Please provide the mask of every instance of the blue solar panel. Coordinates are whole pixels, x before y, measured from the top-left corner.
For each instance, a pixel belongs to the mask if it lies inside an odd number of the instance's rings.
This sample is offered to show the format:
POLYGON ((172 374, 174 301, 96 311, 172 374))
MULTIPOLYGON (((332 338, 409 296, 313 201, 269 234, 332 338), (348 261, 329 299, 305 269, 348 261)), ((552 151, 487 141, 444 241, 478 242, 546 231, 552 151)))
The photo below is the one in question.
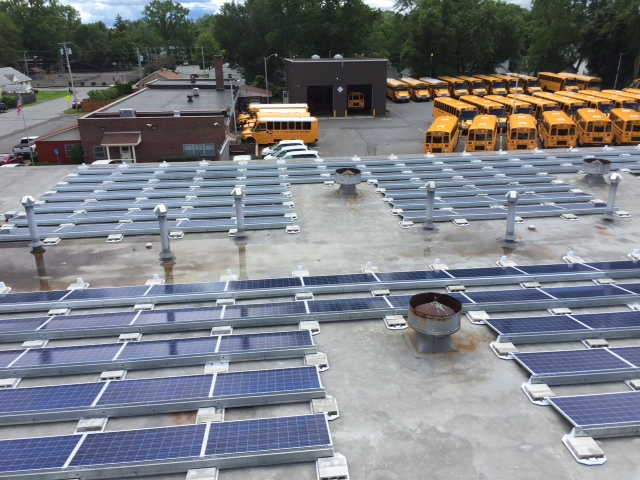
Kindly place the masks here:
POLYGON ((534 375, 547 374, 574 373, 632 368, 629 364, 623 361, 604 349, 591 349, 587 350, 553 351, 526 353, 516 353, 512 355, 519 361, 534 375))
POLYGON ((578 322, 567 316, 552 316, 511 318, 489 319, 484 321, 500 334, 510 334, 543 333, 547 333, 565 331, 588 330, 589 329, 578 322))
POLYGON ((411 281, 430 280, 450 278, 452 277, 443 270, 437 270, 433 271, 428 270, 424 271, 391 272, 385 273, 376 273, 376 277, 382 282, 392 282, 411 281))
POLYGON ((64 300, 74 300, 97 299, 118 298, 141 297, 149 290, 149 286, 134 286, 132 287, 99 288, 93 289, 90 288, 81 290, 75 290, 64 300))
POLYGON ((561 397, 553 397, 548 400, 577 428, 614 426, 640 422, 640 394, 636 392, 615 393, 561 397))
POLYGON ((640 283, 636 283, 634 284, 618 284, 619 287, 629 291, 633 293, 640 294, 640 283))
POLYGON ((474 292, 465 291, 465 295, 476 303, 480 304, 485 303, 495 303, 518 302, 550 300, 549 296, 538 290, 534 289, 520 289, 516 290, 505 290, 474 292))
POLYGON ((157 428, 129 431, 111 432, 91 435, 87 436, 70 463, 70 467, 92 466, 182 459, 199 456, 205 432, 205 424, 198 424, 164 428, 157 428))
POLYGON ((7 413, 25 412, 43 410, 53 410, 86 407, 90 406, 105 384, 98 383, 62 385, 43 387, 8 389, 0 390, 0 414, 7 413))
POLYGON ((266 317, 272 317, 284 315, 297 315, 306 314, 306 310, 304 302, 285 302, 262 304, 252 304, 227 306, 224 315, 223 319, 266 317))
POLYGON ((62 468, 81 438, 77 435, 69 435, 67 436, 32 438, 12 440, 0 440, 0 473, 5 473, 31 470, 52 469, 62 468))
POLYGON ((216 320, 221 318, 221 313, 224 307, 202 307, 200 308, 172 309, 166 310, 159 310, 143 311, 135 321, 135 325, 158 324, 189 323, 188 322, 208 320, 216 320))
POLYGON ((29 303, 48 302, 61 300, 70 291, 49 291, 47 292, 17 293, 9 294, 0 294, 0 304, 29 303))
POLYGON ((32 318, 10 319, 0 321, 0 333, 6 333, 21 332, 34 331, 46 321, 49 317, 34 317, 32 318))
POLYGON ((319 276, 304 277, 302 280, 306 286, 338 285, 351 284, 376 283, 378 282, 372 274, 354 274, 352 275, 341 275, 319 276))
POLYGON ((331 446, 331 440, 324 415, 308 415, 304 416, 272 418, 264 419, 232 422, 212 423, 206 445, 205 456, 216 455, 242 454, 316 447, 321 446, 331 446))
POLYGON ((640 347, 621 347, 617 348, 610 348, 611 352, 617 355, 628 362, 639 368, 640 368, 640 347))
POLYGON ((119 313, 96 314, 65 316, 56 316, 40 329, 43 330, 54 330, 77 329, 97 327, 124 326, 129 325, 136 315, 136 312, 117 312, 119 313))
POLYGON ((149 296, 166 295, 176 295, 197 294, 216 293, 224 291, 225 282, 208 282, 204 283, 163 285, 156 285, 151 287, 148 294, 149 296))
POLYGON ((517 266, 516 269, 531 275, 544 275, 559 274, 583 272, 594 272, 593 268, 580 264, 574 264, 564 263, 562 264, 538 265, 533 265, 517 266))
POLYGON ((218 352, 225 353, 249 351, 259 351, 310 346, 314 345, 309 330, 301 330, 297 331, 265 333, 234 335, 222 335, 220 345, 218 352))
POLYGON ((163 401, 165 402, 195 399, 208 398, 212 383, 213 375, 197 375, 191 376, 144 379, 111 382, 97 403, 98 406, 134 404, 163 401))
POLYGON ((0 368, 5 368, 9 366, 18 356, 24 352, 24 350, 10 350, 6 351, 0 351, 0 368))
POLYGON ((240 372, 236 372, 217 375, 213 397, 252 395, 257 395, 272 392, 281 392, 321 388, 316 367, 301 367, 284 369, 240 372))
POLYGON ((549 288, 545 287, 543 290, 554 297, 560 299, 587 298, 601 297, 610 296, 629 295, 629 293, 613 285, 593 285, 595 286, 581 287, 563 287, 549 288))
POLYGON ((520 271, 512 267, 494 267, 490 268, 461 269, 448 270, 448 273, 455 278, 460 279, 466 278, 489 277, 493 277, 522 275, 520 271))
POLYGON ((631 312, 601 313, 597 314, 571 315, 577 320, 594 329, 628 328, 640 328, 640 312, 633 311, 631 312))
POLYGON ((47 348, 30 349, 11 366, 13 367, 33 367, 70 364, 91 363, 111 361, 122 346, 118 344, 101 344, 99 345, 94 345, 63 347, 47 348))
POLYGON ((232 291, 255 290, 289 288, 301 287, 302 284, 299 278, 293 277, 287 277, 283 278, 262 279, 254 280, 230 281, 227 290, 232 291))
POLYGON ((308 302, 310 313, 325 313, 376 309, 389 308, 388 304, 383 297, 369 297, 365 298, 356 298, 329 300, 317 300, 308 302))
POLYGON ((626 269, 635 270, 640 270, 640 262, 636 261, 627 260, 627 261, 600 262, 590 262, 586 264, 594 268, 607 271, 608 270, 612 271, 619 270, 628 270, 626 269))
POLYGON ((400 308, 409 309, 409 302, 413 295, 395 295, 393 296, 387 296, 386 298, 389 302, 394 308, 400 308))
POLYGON ((118 357, 118 360, 137 360, 154 358, 209 354, 214 353, 218 340, 217 336, 207 337, 180 339, 174 339, 153 341, 135 342, 129 342, 118 357))

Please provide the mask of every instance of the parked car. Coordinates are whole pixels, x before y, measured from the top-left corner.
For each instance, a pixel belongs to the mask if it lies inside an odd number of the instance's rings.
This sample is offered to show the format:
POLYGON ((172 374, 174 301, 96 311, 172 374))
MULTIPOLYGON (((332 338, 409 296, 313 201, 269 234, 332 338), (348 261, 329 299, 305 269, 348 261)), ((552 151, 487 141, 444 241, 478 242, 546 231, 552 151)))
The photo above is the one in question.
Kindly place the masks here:
POLYGON ((76 100, 72 101, 71 107, 73 108, 71 109, 76 109, 80 110, 82 105, 82 102, 86 99, 82 98, 77 98, 76 100))
POLYGON ((282 148, 286 146, 297 145, 305 145, 304 141, 300 140, 292 139, 294 140, 283 140, 276 144, 264 148, 261 152, 263 157, 267 155, 273 154, 278 151, 282 148))
POLYGON ((300 150, 296 151, 292 151, 288 152, 278 159, 287 160, 294 160, 303 159, 301 160, 307 159, 322 160, 317 151, 313 150, 300 150))
POLYGON ((303 144, 298 144, 296 145, 292 145, 284 146, 277 151, 272 154, 266 155, 263 160, 276 160, 283 157, 286 153, 294 151, 307 150, 307 146, 303 144))
POLYGON ((7 111, 7 108, 5 103, 0 103, 0 113, 3 113, 7 111))
POLYGON ((19 164, 23 164, 24 160, 23 156, 12 153, 4 153, 0 155, 0 166, 19 164))
POLYGON ((36 147, 35 142, 38 136, 32 136, 26 137, 21 138, 20 143, 12 148, 14 154, 21 155, 26 158, 30 158, 32 154, 36 152, 36 147))

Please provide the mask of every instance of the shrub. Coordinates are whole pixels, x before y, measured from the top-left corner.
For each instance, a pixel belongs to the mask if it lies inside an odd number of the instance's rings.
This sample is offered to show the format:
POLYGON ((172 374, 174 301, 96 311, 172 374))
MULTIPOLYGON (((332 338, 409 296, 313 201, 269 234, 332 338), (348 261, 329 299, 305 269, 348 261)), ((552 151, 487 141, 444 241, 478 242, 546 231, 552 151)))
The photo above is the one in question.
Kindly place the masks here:
POLYGON ((0 102, 5 103, 8 109, 9 108, 16 108, 17 106, 18 96, 13 96, 5 95, 1 97, 0 102))
POLYGON ((102 84, 102 86, 106 86, 107 84, 107 82, 103 81, 102 84))
POLYGON ((38 92, 38 89, 33 89, 33 93, 36 94, 38 94, 39 90, 38 92))
POLYGON ((74 164, 82 164, 84 161, 83 153, 83 149, 81 144, 74 144, 71 148, 71 163, 74 164))
POLYGON ((106 90, 108 97, 108 99, 114 99, 120 96, 118 89, 115 87, 111 87, 106 90))

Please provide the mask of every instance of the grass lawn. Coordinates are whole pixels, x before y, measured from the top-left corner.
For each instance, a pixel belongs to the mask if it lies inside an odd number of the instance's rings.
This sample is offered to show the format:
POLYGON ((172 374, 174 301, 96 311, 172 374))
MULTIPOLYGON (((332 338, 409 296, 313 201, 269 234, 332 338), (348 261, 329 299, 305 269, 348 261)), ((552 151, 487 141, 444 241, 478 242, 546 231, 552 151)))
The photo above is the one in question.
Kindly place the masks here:
POLYGON ((64 98, 64 97, 69 94, 67 89, 62 90, 39 90, 36 96, 38 103, 44 101, 52 100, 60 98, 64 98))

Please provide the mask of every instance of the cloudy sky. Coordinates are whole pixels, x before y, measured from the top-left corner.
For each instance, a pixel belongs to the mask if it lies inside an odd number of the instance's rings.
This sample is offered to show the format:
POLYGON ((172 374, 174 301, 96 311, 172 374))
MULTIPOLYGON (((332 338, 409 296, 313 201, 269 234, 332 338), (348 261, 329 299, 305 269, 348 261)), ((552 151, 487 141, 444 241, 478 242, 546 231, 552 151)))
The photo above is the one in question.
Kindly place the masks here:
MULTIPOLYGON (((100 21, 104 22, 108 27, 112 26, 116 14, 120 14, 123 19, 132 20, 139 18, 145 6, 151 0, 99 0, 95 2, 88 2, 85 0, 61 0, 60 3, 72 6, 80 12, 83 23, 90 23, 100 21)), ((212 0, 206 1, 181 2, 183 6, 189 9, 191 18, 198 18, 205 14, 215 14, 218 8, 226 0, 212 0)), ((385 9, 391 9, 395 3, 394 0, 364 0, 370 7, 385 9)), ((526 7, 530 6, 530 0, 507 0, 526 7)))

